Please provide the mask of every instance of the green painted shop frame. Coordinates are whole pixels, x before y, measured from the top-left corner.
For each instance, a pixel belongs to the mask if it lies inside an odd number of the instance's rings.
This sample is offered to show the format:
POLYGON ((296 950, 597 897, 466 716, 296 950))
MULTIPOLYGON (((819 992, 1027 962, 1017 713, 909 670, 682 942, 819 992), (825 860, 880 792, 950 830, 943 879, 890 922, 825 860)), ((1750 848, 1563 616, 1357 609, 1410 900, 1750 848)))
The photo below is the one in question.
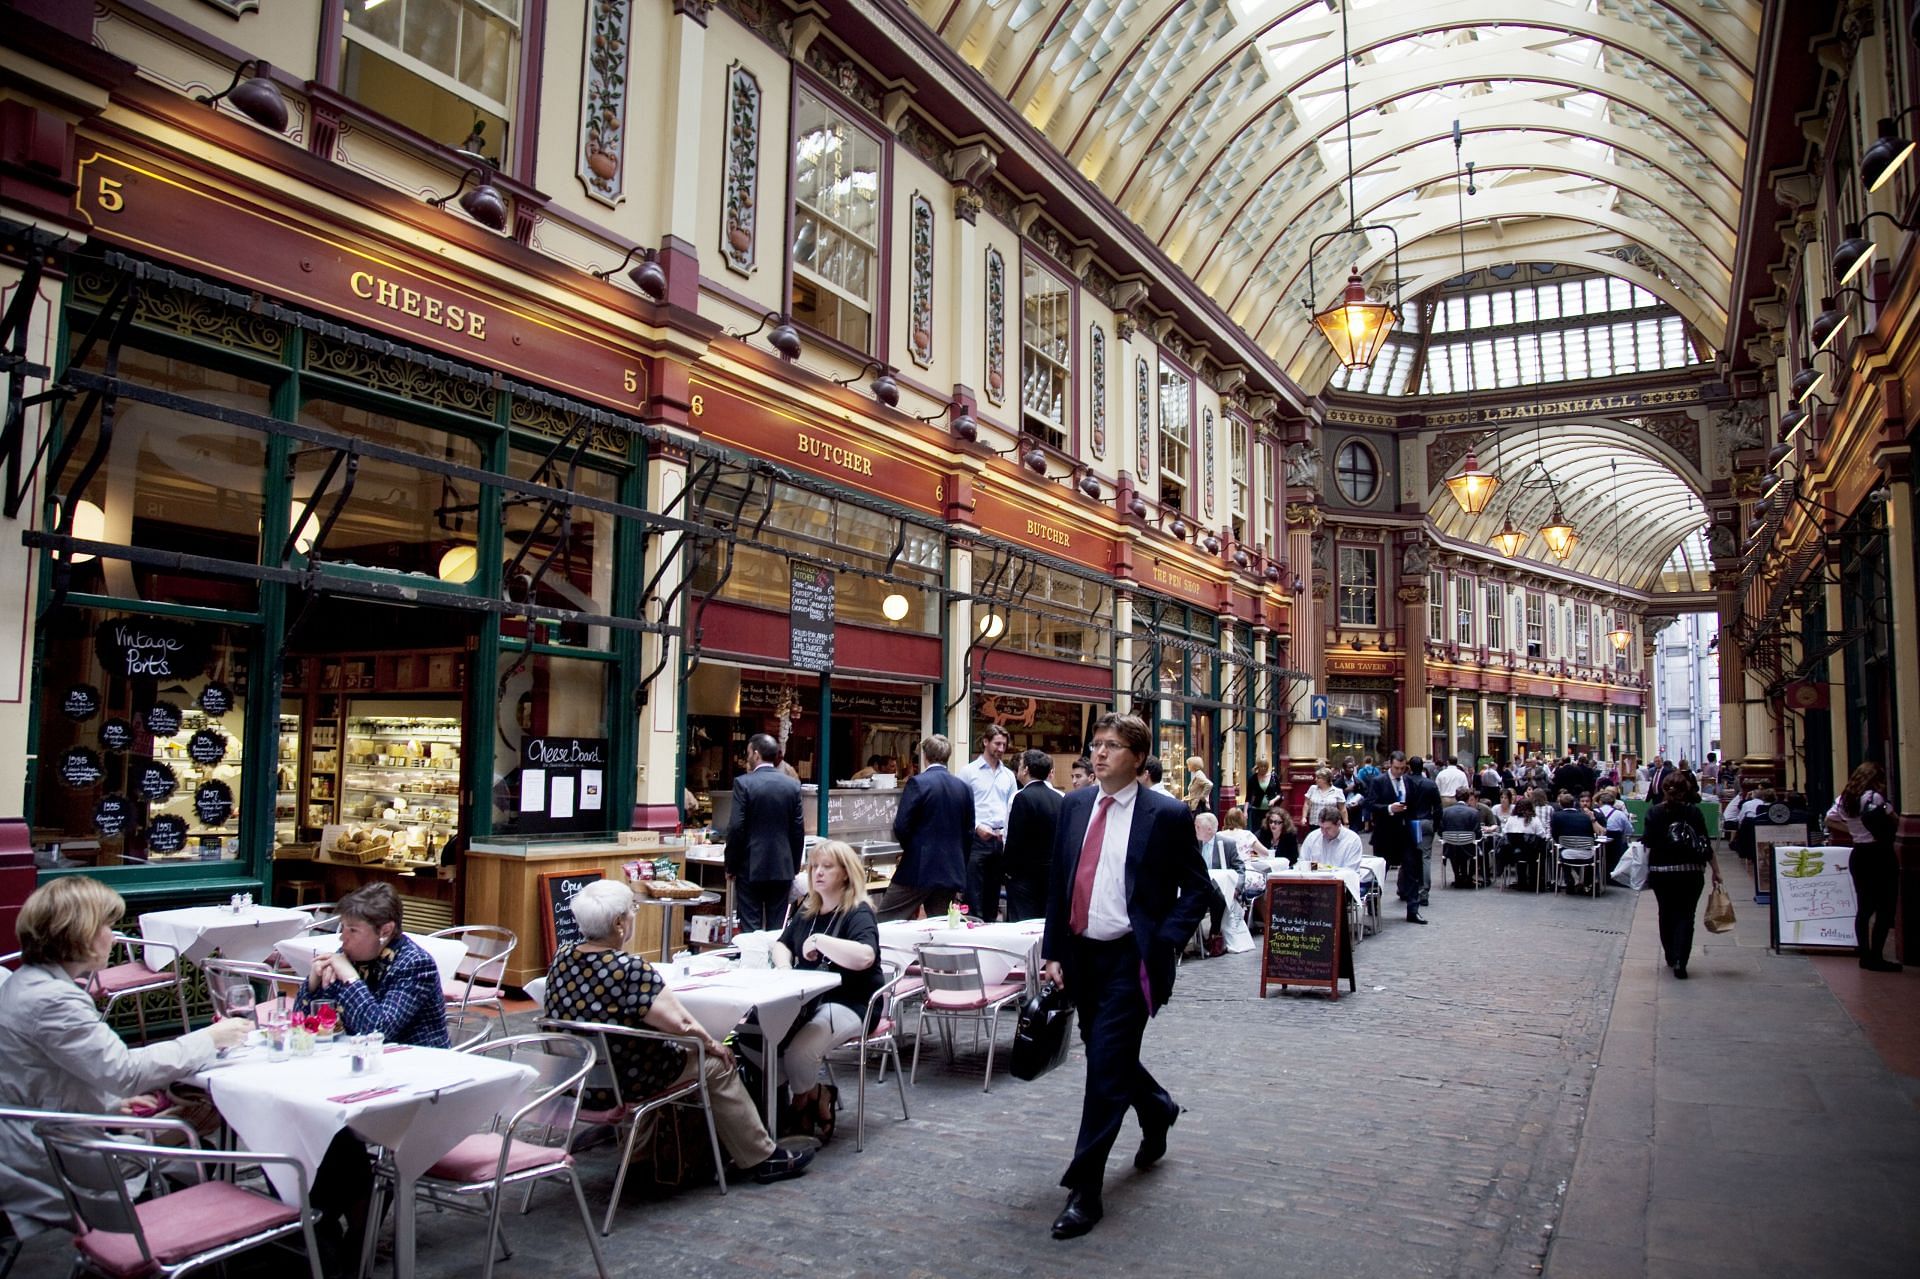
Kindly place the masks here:
MULTIPOLYGON (((59 332, 61 361, 44 390, 22 396, 14 375, 8 426, 17 443, 22 410, 44 402, 52 421, 43 453, 10 459, 10 503, 39 475, 48 531, 23 535, 41 553, 28 759, 36 759, 45 697, 40 637, 55 609, 84 608, 225 627, 246 637, 248 684, 238 805, 238 860, 84 868, 134 899, 203 898, 250 890, 271 900, 283 639, 300 603, 327 596, 459 610, 476 629, 462 712, 486 747, 466 752, 460 768, 468 837, 493 834, 494 720, 500 674, 524 657, 541 655, 606 664, 602 720, 609 742, 606 809, 622 828, 635 800, 637 709, 653 662, 645 652, 680 636, 680 595, 643 600, 644 564, 679 554, 693 525, 645 509, 648 448, 666 437, 633 420, 116 252, 72 259, 59 332), (108 449, 115 415, 135 404, 211 420, 264 441, 257 555, 250 561, 200 553, 195 546, 143 546, 75 536, 72 510, 108 449), (329 560, 326 538, 348 500, 357 466, 370 458, 471 488, 475 571, 465 583, 329 560), (74 569, 62 554, 247 584, 253 592, 251 609, 73 590, 74 569), (573 515, 583 509, 613 519, 611 597, 598 611, 541 602, 542 578, 568 544, 573 515), (256 413, 117 377, 122 351, 136 351, 263 383, 269 390, 269 412, 256 413), (317 397, 474 445, 481 461, 471 466, 302 424, 301 409, 317 397), (535 506, 550 546, 544 558, 504 539, 509 504, 535 506), (294 458, 303 451, 327 457, 321 482, 308 492, 294 486, 294 458), (611 500, 573 491, 583 469, 612 481, 611 500), (549 641, 581 628, 604 638, 596 647, 549 641), (541 459, 529 477, 512 474, 514 452, 541 459), (324 372, 311 356, 322 346, 334 355, 324 372)), ((38 788, 55 783, 29 767, 25 811, 35 813, 38 788)))

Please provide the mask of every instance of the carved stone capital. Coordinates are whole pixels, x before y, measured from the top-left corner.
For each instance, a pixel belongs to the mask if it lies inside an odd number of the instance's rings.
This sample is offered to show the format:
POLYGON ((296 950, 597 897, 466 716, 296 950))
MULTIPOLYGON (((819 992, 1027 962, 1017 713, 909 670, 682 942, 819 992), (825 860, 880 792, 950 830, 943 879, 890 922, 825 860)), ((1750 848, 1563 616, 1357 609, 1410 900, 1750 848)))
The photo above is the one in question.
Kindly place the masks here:
POLYGON ((1321 527, 1325 517, 1320 508, 1315 504, 1300 502, 1288 502, 1284 509, 1285 522, 1289 526, 1301 526, 1316 530, 1321 527))
POLYGON ((954 187, 954 213, 957 219, 970 225, 976 224, 979 213, 984 209, 984 199, 972 185, 963 183, 954 187))
POLYGON ((676 15, 689 18, 704 28, 708 26, 710 14, 716 0, 673 0, 673 10, 676 15))
POLYGON ((1428 603, 1429 590, 1425 582, 1415 584, 1403 585, 1397 589, 1396 596, 1401 602, 1412 605, 1428 603))

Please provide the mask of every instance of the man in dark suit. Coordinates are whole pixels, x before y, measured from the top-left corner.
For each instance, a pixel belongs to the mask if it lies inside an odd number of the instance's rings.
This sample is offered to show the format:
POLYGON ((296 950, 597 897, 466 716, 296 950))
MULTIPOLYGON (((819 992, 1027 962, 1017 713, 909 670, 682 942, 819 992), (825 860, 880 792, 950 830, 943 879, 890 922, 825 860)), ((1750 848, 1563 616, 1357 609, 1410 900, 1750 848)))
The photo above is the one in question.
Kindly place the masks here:
POLYGON ((1577 799, 1583 796, 1590 796, 1598 787, 1598 770, 1592 767, 1587 756, 1583 753, 1557 770, 1553 780, 1557 791, 1565 791, 1577 799))
POLYGON ((750 737, 747 748, 748 771, 735 779, 724 857, 726 872, 735 889, 735 909, 745 930, 752 931, 782 927, 794 878, 803 859, 804 835, 800 783, 780 771, 782 749, 774 737, 761 732, 750 737))
MULTIPOLYGON (((1424 848, 1415 846, 1414 807, 1419 792, 1416 780, 1409 773, 1407 760, 1403 752, 1395 751, 1390 758, 1386 772, 1373 778, 1366 793, 1368 806, 1373 815, 1373 853, 1401 867, 1401 896, 1405 897, 1410 865, 1424 862, 1424 848)), ((1419 900, 1417 887, 1408 902, 1407 918, 1410 922, 1425 923, 1418 910, 1419 900)))
POLYGON ((966 883, 967 864, 975 822, 971 788, 947 768, 952 746, 946 736, 934 733, 919 744, 923 769, 908 781, 897 805, 892 834, 903 850, 890 885, 876 912, 881 920, 912 918, 923 904, 931 914, 942 914, 966 883))
POLYGON ((1407 781, 1415 856, 1411 861, 1402 861, 1401 881, 1405 889, 1399 894, 1409 905, 1409 920, 1425 923, 1415 908, 1428 906, 1431 883, 1430 853, 1443 801, 1439 788, 1428 764, 1419 756, 1409 757, 1407 781))
POLYGON ((1037 919, 1046 913, 1050 872, 1057 823, 1063 797, 1046 783, 1054 762, 1045 751, 1031 749, 1021 753, 1016 762, 1016 779, 1020 786, 1010 806, 1003 863, 1007 878, 1007 899, 1010 920, 1037 919))
POLYGON ((1075 1155, 1060 1182, 1070 1190, 1066 1205, 1052 1226, 1054 1239, 1069 1239, 1089 1232, 1103 1215, 1101 1194, 1106 1160, 1129 1108, 1137 1112, 1143 1135, 1134 1166, 1144 1171, 1160 1159, 1180 1109, 1139 1060, 1147 1020, 1170 998, 1177 956, 1206 910, 1209 880, 1198 853, 1191 815, 1183 804, 1142 784, 1138 774, 1152 746, 1147 723, 1132 715, 1106 714, 1095 725, 1092 747, 1097 785, 1073 792, 1061 802, 1042 950, 1045 975, 1073 998, 1087 1055, 1087 1078, 1075 1155))

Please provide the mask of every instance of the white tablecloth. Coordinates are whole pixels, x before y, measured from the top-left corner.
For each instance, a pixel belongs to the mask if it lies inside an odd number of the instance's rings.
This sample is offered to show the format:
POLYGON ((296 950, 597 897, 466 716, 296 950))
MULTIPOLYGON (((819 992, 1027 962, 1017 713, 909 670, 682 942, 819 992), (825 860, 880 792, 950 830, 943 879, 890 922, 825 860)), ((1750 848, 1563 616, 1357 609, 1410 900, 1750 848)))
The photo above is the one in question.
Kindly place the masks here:
POLYGON ((1335 877, 1339 878, 1355 901, 1360 902, 1363 898, 1363 879, 1361 871, 1351 868, 1324 867, 1318 871, 1294 870, 1268 872, 1268 879, 1322 879, 1335 877))
MULTIPOLYGON (((340 946, 340 937, 334 933, 310 934, 282 940, 276 947, 280 958, 299 974, 306 974, 317 955, 334 953, 340 946)), ((439 969, 443 983, 454 979, 459 965, 466 955, 465 944, 454 938, 440 938, 409 932, 407 936, 429 953, 439 969)))
POLYGON ((722 1039, 751 1008, 759 1008, 759 1023, 771 1047, 783 1040, 805 1001, 840 985, 840 977, 834 973, 789 969, 739 969, 712 971, 720 962, 705 955, 692 960, 693 974, 681 975, 678 964, 661 965, 662 976, 691 1015, 712 1035, 722 1039))
MULTIPOLYGON (((531 1067, 442 1049, 396 1048, 384 1053, 376 1073, 355 1075, 343 1042, 285 1062, 267 1062, 264 1047, 252 1046, 196 1076, 245 1148, 292 1155, 305 1167, 309 1182, 335 1135, 343 1128, 391 1151, 400 1180, 397 1200, 396 1275, 410 1275, 413 1261, 413 1182, 466 1136, 482 1130, 499 1110, 512 1108, 536 1076, 531 1067), (339 1102, 329 1099, 386 1086, 398 1091, 356 1101, 339 1102)), ((285 1166, 268 1171, 278 1194, 291 1202, 297 1188, 285 1166)))
MULTIPOLYGON (((252 962, 265 961, 281 941, 304 932, 313 922, 309 913, 267 906, 252 906, 236 914, 223 906, 203 906, 144 913, 138 918, 142 938, 175 947, 187 960, 196 963, 218 950, 223 958, 252 962)), ((163 951, 155 951, 155 959, 170 964, 171 958, 163 951)))
POLYGON ((1045 921, 1041 919, 1001 922, 957 929, 948 928, 945 915, 918 920, 884 922, 879 927, 882 948, 893 958, 907 958, 916 946, 926 944, 992 948, 982 953, 981 965, 983 980, 990 984, 1004 982, 1014 969, 1023 967, 1030 971, 1044 933, 1045 921))

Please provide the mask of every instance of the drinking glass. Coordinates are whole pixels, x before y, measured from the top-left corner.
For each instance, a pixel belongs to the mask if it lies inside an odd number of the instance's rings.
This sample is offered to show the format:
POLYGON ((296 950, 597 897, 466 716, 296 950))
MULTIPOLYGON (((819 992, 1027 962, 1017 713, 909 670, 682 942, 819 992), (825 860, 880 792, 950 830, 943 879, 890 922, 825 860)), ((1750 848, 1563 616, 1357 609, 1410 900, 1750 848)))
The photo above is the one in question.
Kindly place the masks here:
POLYGON ((256 993, 250 981, 244 977, 229 976, 211 985, 209 992, 217 1017, 227 1017, 253 1019, 256 1006, 256 993))

